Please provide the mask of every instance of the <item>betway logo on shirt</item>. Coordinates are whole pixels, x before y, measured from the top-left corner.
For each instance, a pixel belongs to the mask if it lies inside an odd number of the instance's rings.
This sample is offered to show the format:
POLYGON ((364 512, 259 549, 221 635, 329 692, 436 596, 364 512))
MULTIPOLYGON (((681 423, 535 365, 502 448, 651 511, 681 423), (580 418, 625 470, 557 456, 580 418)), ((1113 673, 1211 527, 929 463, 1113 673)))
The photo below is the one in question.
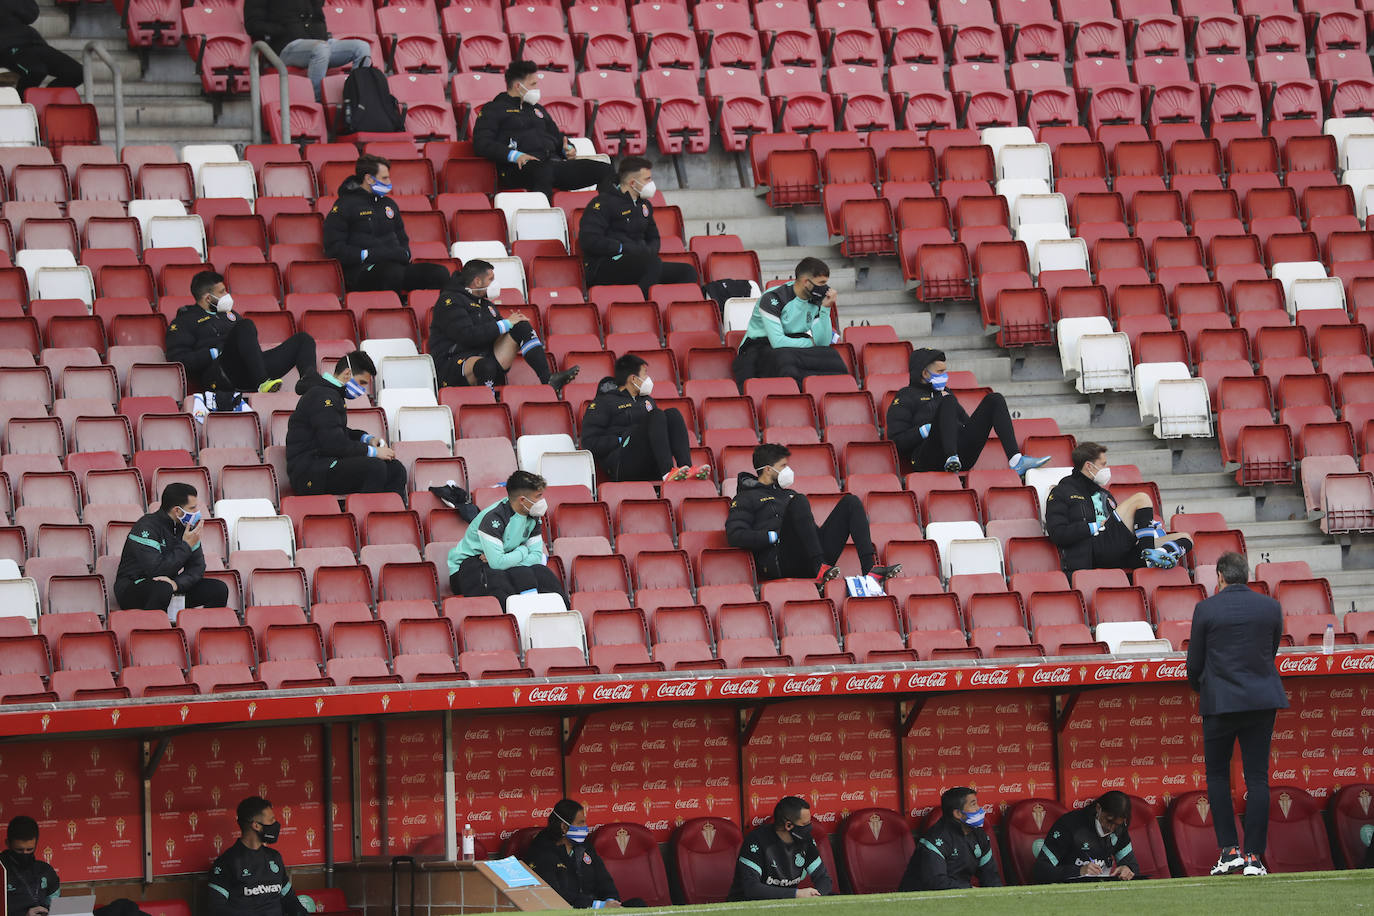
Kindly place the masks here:
POLYGON ((256 886, 243 888, 243 894, 246 896, 259 896, 269 894, 280 895, 283 888, 283 884, 277 883, 275 884, 260 884, 256 886))

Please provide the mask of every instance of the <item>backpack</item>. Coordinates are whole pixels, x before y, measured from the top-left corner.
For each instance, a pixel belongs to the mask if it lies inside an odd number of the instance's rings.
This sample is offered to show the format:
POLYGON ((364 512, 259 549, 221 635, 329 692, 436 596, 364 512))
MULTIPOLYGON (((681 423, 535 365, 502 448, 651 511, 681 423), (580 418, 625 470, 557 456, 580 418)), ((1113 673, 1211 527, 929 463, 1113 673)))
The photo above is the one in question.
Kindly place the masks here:
POLYGON ((355 67, 349 74, 343 86, 342 102, 343 134, 363 133, 390 133, 404 131, 404 119, 398 103, 390 91, 385 74, 379 69, 369 66, 355 67))

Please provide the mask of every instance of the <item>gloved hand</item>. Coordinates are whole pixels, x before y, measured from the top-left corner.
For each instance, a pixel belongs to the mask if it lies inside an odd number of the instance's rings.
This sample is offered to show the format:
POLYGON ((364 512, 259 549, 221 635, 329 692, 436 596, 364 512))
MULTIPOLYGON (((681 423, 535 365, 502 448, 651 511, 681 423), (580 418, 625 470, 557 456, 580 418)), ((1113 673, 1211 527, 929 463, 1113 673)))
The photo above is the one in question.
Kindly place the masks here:
POLYGON ((928 423, 919 427, 919 432, 922 438, 928 438, 933 424, 928 423))
POLYGON ((212 360, 216 360, 220 354, 220 349, 211 347, 210 352, 212 360))
POLYGON ((778 540, 778 533, 774 531, 770 531, 766 533, 770 544, 775 544, 778 540))
POLYGON ((360 260, 365 262, 367 259, 369 253, 368 249, 361 249, 360 254, 360 260))
POLYGON ((1088 525, 1091 535, 1095 536, 1099 534, 1104 530, 1105 526, 1096 522, 1090 522, 1088 525))

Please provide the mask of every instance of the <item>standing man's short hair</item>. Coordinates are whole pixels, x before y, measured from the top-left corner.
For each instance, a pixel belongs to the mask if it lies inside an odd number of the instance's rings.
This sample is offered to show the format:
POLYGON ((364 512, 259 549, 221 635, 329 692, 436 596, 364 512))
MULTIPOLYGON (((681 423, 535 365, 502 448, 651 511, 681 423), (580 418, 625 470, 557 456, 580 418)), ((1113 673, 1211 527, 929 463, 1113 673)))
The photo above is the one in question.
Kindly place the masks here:
POLYGON ((25 815, 18 815, 10 820, 7 827, 7 841, 16 842, 36 841, 39 836, 39 829, 37 821, 32 817, 25 815))
POLYGON ((795 825, 802 812, 810 809, 809 803, 803 798, 796 796, 786 796, 779 800, 775 806, 773 814, 773 820, 775 824, 791 821, 795 825))
POLYGON ((830 276, 830 270, 827 264, 821 259, 814 257, 806 257, 799 262, 794 271, 796 278, 830 276))
POLYGON ((365 153, 359 156, 355 164, 355 177, 361 181, 365 175, 377 176, 381 166, 390 166, 390 160, 377 155, 365 153))
POLYGON ((1219 557, 1216 564, 1216 571, 1228 585, 1243 584, 1249 580, 1249 569, 1246 557, 1238 552, 1227 552, 1219 557))

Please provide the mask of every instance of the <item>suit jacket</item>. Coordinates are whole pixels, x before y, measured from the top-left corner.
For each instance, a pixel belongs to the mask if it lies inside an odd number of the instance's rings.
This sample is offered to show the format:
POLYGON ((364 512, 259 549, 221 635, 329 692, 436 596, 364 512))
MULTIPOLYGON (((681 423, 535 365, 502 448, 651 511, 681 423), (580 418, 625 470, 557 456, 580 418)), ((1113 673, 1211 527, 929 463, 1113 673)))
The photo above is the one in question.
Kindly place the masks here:
POLYGON ((1239 584, 1229 586, 1212 597, 1198 603, 1194 611, 1187 660, 1187 674, 1191 686, 1200 693, 1199 711, 1203 716, 1268 709, 1287 708, 1289 704, 1274 662, 1283 629, 1281 608, 1277 601, 1239 584))

